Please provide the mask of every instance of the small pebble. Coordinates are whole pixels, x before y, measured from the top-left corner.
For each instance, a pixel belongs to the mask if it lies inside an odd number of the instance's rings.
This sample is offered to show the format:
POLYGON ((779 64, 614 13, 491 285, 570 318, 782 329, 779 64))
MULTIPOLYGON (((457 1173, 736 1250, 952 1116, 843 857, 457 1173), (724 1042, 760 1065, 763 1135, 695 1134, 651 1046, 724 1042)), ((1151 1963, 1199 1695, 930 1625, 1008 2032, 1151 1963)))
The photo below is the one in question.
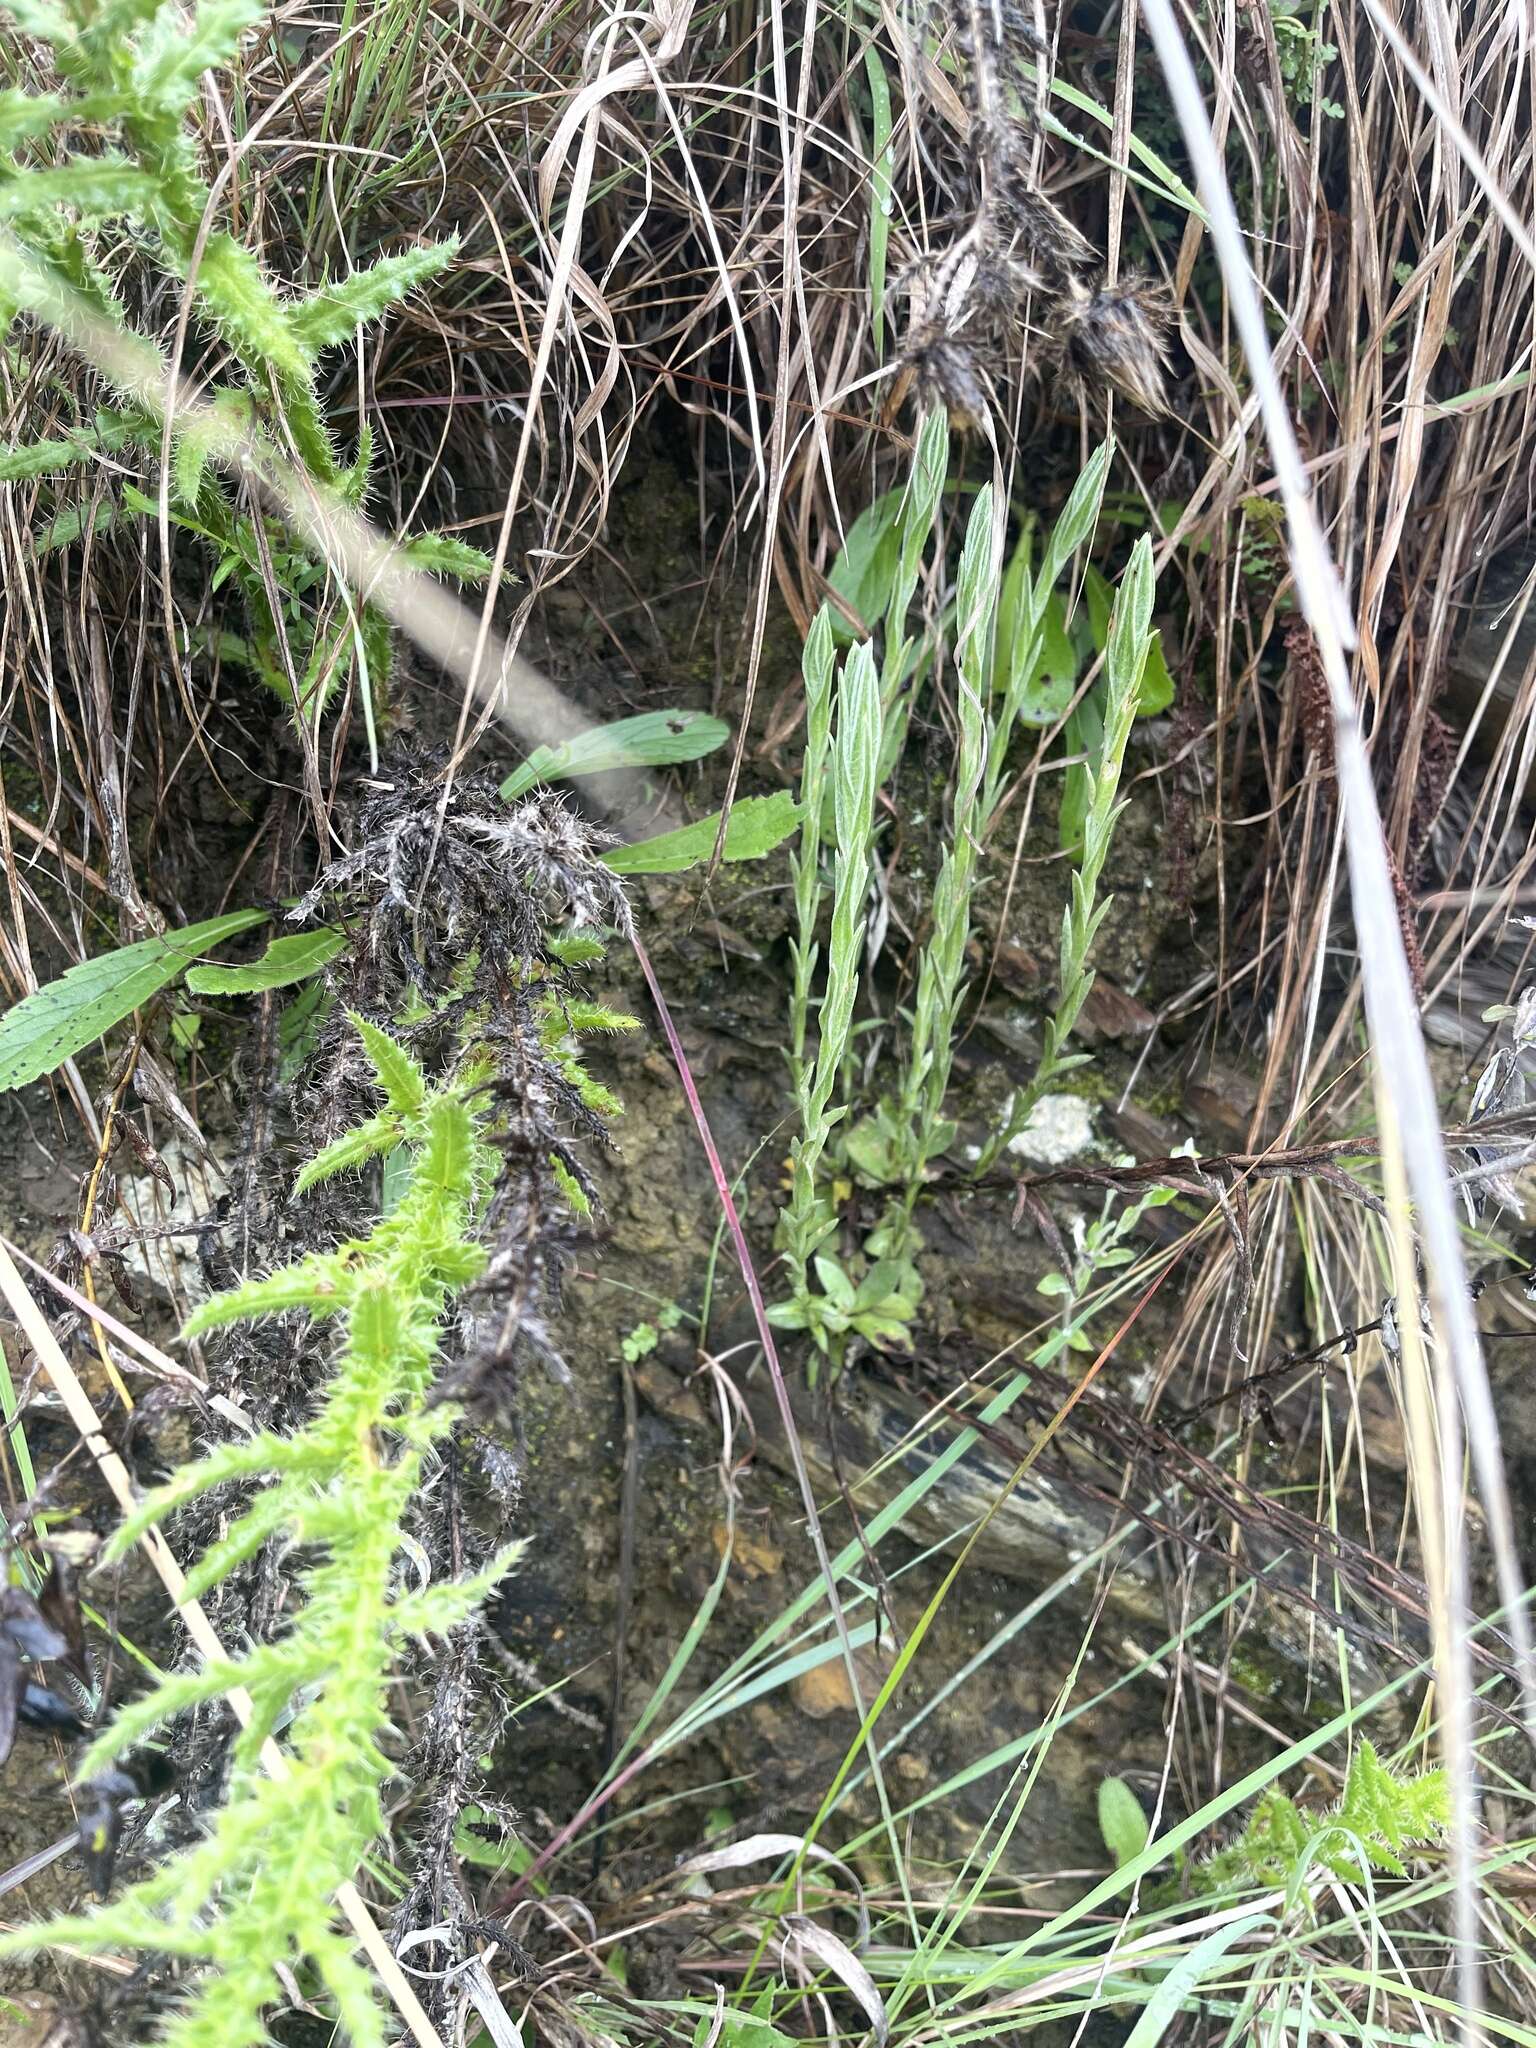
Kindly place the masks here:
POLYGON ((1091 1145, 1093 1138, 1093 1107, 1081 1097, 1069 1094, 1048 1094, 1037 1104, 1026 1127, 1009 1142, 1009 1152, 1045 1166, 1057 1166, 1081 1156, 1091 1145))

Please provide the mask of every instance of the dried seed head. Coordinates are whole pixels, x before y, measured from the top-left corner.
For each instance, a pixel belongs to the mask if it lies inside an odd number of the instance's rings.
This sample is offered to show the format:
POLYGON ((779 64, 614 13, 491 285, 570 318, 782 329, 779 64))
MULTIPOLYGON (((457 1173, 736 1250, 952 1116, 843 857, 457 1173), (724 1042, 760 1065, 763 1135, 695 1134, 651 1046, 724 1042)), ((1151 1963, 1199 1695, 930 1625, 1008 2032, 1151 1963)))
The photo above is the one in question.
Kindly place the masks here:
POLYGON ((952 427, 962 431, 980 429, 991 414, 990 385, 975 347, 935 329, 911 339, 904 353, 904 366, 915 379, 920 406, 924 411, 934 405, 943 405, 952 427))
POLYGON ((1066 373, 1073 381, 1098 392, 1110 387, 1150 414, 1161 415, 1167 411, 1165 376, 1172 311, 1163 289, 1144 278, 1130 278, 1092 291, 1077 277, 1069 277, 1050 309, 1050 333, 1066 373))

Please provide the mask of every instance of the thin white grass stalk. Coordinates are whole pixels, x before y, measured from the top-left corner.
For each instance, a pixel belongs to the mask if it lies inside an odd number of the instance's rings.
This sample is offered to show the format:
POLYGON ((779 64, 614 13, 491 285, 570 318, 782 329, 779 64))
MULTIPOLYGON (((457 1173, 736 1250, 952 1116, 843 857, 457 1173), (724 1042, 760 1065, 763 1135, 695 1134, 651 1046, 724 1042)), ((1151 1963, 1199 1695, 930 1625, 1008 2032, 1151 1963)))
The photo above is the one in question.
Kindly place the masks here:
POLYGON ((985 1173, 1026 1125, 1050 1085, 1082 1062, 1084 1056, 1065 1049, 1095 980, 1089 963, 1092 947, 1112 899, 1098 900, 1098 886, 1124 801, 1119 798, 1119 785, 1150 646, 1154 578, 1150 536, 1138 539, 1117 591, 1106 654, 1106 716, 1101 758, 1091 773, 1091 793, 1084 824, 1082 854, 1072 876, 1069 902, 1063 918, 1057 1005, 1046 1025, 1040 1060, 1030 1083, 1013 1098, 1006 1118, 984 1145, 975 1171, 985 1173))
MULTIPOLYGON (((0 1290, 124 1515, 132 1515, 139 1506, 127 1468, 111 1445, 85 1391, 18 1270, 4 1240, 0 1238, 0 1290)), ((336 1900, 420 2048, 445 2048, 441 2038, 414 1993, 355 1885, 349 1881, 337 1890, 336 1900)), ((158 1528, 149 1528, 139 1541, 200 1654, 209 1662, 228 1662, 228 1656, 199 1601, 187 1598, 185 1577, 158 1528)), ((261 1764, 276 1781, 288 1777, 288 1765, 276 1743, 268 1737, 260 1749, 261 1764)), ((224 1695, 242 1726, 248 1725, 253 1708, 249 1693, 237 1686, 224 1695)))
MULTIPOLYGON (((544 386, 559 334, 564 331, 606 101, 612 95, 648 83, 648 66, 637 58, 613 68, 613 51, 622 23, 617 15, 603 24, 592 40, 603 47, 599 75, 577 95, 561 119, 540 164, 537 186, 546 223, 552 218, 555 190, 575 130, 582 130, 523 412, 522 424, 489 579, 464 677, 465 687, 455 738, 455 755, 463 749, 470 706, 476 697, 495 703, 503 670, 493 623, 497 592, 505 569, 544 386)), ((672 61, 685 45, 693 0, 669 6, 660 0, 652 13, 661 31, 654 60, 663 64, 672 61)), ((442 815, 446 814, 448 787, 445 781, 442 815)))
MULTIPOLYGON (((1459 1223, 1444 1154, 1438 1110, 1403 945, 1396 898, 1345 659, 1353 632, 1346 601, 1306 488, 1304 469, 1269 350, 1255 282, 1191 61, 1169 0, 1145 0, 1145 15, 1204 197, 1230 304, 1260 401, 1262 418, 1287 512, 1289 549, 1299 602, 1316 639, 1330 693, 1336 734, 1335 750, 1380 1124, 1397 1130, 1424 1245, 1432 1310, 1445 1359, 1444 1427, 1457 1393, 1464 1404, 1474 1465, 1493 1542, 1500 1592, 1515 1647, 1528 1729, 1536 1734, 1536 1675, 1496 1423, 1463 1261, 1459 1223)), ((1461 1517, 1447 1506, 1444 1596, 1434 1617, 1453 1805, 1458 1979, 1464 2039, 1480 2040, 1482 2000, 1474 1844, 1476 1796, 1471 1738, 1471 1674, 1465 1603, 1466 1559, 1461 1517)), ((1416 1299, 1408 1296, 1403 1315, 1416 1314, 1416 1299)))
MULTIPOLYGON (((804 0, 797 93, 791 109, 784 6, 775 4, 768 9, 774 107, 784 179, 781 220, 781 271, 774 408, 770 428, 770 458, 763 499, 764 537, 759 564, 740 729, 728 771, 718 832, 709 870, 711 876, 723 855, 729 814, 735 797, 761 669, 789 437, 791 364, 798 354, 793 345, 793 315, 798 313, 802 335, 810 335, 798 236, 800 193, 817 22, 817 0, 804 0)), ((812 350, 804 347, 810 397, 828 486, 832 485, 830 458, 820 420, 818 384, 812 350)), ((749 356, 742 352, 742 379, 750 392, 754 383, 749 356)), ((756 435, 756 402, 752 403, 753 430, 756 435)))
MULTIPOLYGON (((528 748, 571 740, 590 727, 591 720, 498 635, 491 633, 479 658, 481 619, 474 611, 402 557, 402 552, 339 496, 209 406, 189 383, 176 385, 175 411, 184 426, 196 423, 209 437, 211 459, 243 481, 325 560, 340 564, 356 588, 435 663, 474 686, 528 748)), ((66 290, 11 237, 0 232, 0 277, 17 290, 27 310, 59 334, 122 394, 157 414, 167 401, 167 361, 154 345, 107 322, 79 295, 66 290)), ((628 771, 617 771, 617 796, 605 799, 596 783, 590 786, 592 800, 612 812, 637 814, 649 804, 648 784, 628 771)), ((646 829, 672 829, 684 822, 671 813, 657 820, 646 829)))

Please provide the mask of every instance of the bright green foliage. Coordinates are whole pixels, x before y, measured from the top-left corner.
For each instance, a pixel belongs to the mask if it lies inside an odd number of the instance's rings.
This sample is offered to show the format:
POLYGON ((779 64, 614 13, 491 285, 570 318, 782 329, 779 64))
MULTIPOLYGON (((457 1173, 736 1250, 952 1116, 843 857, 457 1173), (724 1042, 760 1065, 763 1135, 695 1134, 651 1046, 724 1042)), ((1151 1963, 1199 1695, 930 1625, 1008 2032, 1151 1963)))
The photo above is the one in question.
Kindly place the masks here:
MULTIPOLYGON (((587 1071, 578 1051, 577 1034, 594 1032, 610 1035, 639 1029, 639 1020, 629 1014, 616 1012, 591 1001, 552 991, 542 998, 538 1014, 541 1046, 590 1112, 607 1120, 622 1115, 622 1103, 587 1071)), ((568 1196, 575 1183, 561 1179, 568 1196)), ((575 1206, 585 1214, 585 1197, 575 1206)))
MULTIPOLYGON (((1039 1294, 1062 1300, 1061 1321, 1069 1346, 1076 1351, 1093 1351, 1096 1347, 1083 1322, 1083 1304, 1091 1289, 1107 1274, 1131 1264, 1139 1255, 1134 1236, 1147 1210, 1167 1205, 1176 1195, 1172 1188, 1159 1186, 1130 1201, 1113 1192, 1104 1197, 1098 1216, 1075 1230, 1070 1271, 1050 1270, 1037 1285, 1039 1294)), ((1133 1164, 1129 1154, 1118 1163, 1133 1164)))
POLYGON ((1140 710, 1143 683, 1154 640, 1151 624, 1154 576, 1150 538, 1143 536, 1136 544, 1119 589, 1107 637, 1105 717, 1097 762, 1082 769, 1087 788, 1080 861, 1072 876, 1069 901, 1063 916, 1057 1006, 1046 1022, 1043 1048, 1034 1079, 1014 1097, 1005 1121, 983 1148, 977 1171, 985 1171, 1026 1126, 1037 1104, 1053 1083, 1082 1063, 1085 1057, 1065 1050, 1094 982, 1089 956, 1110 902, 1098 899, 1098 886, 1124 802, 1119 797, 1119 782, 1131 728, 1140 710))
POLYGON ((0 1017, 0 1091, 16 1088, 49 1073, 151 999, 221 941, 265 921, 267 913, 255 909, 231 912, 86 959, 23 999, 0 1017))
MULTIPOLYGON (((770 1319, 784 1327, 809 1331, 820 1352, 841 1360, 843 1339, 851 1328, 873 1339, 878 1333, 862 1324, 858 1290, 826 1255, 816 1263, 824 1292, 810 1288, 811 1263, 836 1226, 836 1211, 818 1188, 818 1170, 832 1129, 844 1109, 834 1103, 851 1040, 865 938, 867 895, 883 725, 880 683, 867 641, 849 653, 837 683, 835 732, 828 722, 825 696, 815 712, 821 758, 817 773, 830 781, 834 828, 833 902, 825 987, 818 1011, 819 1042, 814 1061, 806 1055, 803 1011, 793 1025, 793 1066, 801 1130, 791 1147, 792 1179, 789 1200, 780 1216, 777 1236, 790 1280, 791 1299, 770 1309, 770 1319), (825 1292, 828 1270, 838 1273, 835 1297, 825 1292)), ((809 802, 802 806, 813 850, 808 857, 803 843, 796 872, 797 902, 816 904, 820 887, 806 882, 820 840, 822 799, 819 782, 814 823, 809 802)), ((815 953, 810 927, 802 921, 797 948, 796 990, 807 990, 815 953)), ((815 645, 817 662, 829 659, 830 641, 824 633, 815 645)), ((829 680, 818 675, 812 691, 828 691, 829 680)))
MULTIPOLYGON (((200 77, 235 60, 243 37, 267 16, 265 0, 114 0, 43 7, 28 2, 9 9, 25 31, 49 43, 65 92, 0 95, 0 339, 23 304, 82 303, 121 331, 132 327, 118 284, 131 250, 143 251, 169 278, 191 282, 195 313, 226 344, 231 360, 225 383, 202 395, 211 417, 178 416, 171 468, 170 523, 213 549, 216 584, 233 579, 245 603, 248 631, 210 636, 210 648, 250 668, 310 720, 317 719, 349 663, 362 652, 370 691, 384 681, 388 642, 381 615, 335 585, 329 565, 288 541, 274 521, 249 512, 209 470, 221 454, 256 470, 296 449, 318 484, 357 505, 366 497, 370 448, 366 434, 351 465, 343 464, 324 416, 314 380, 318 359, 442 270, 455 253, 453 240, 392 254, 303 298, 287 297, 268 277, 258 255, 217 222, 203 233, 211 202, 198 135, 200 77), (131 242, 102 231, 120 221, 132 229, 131 242)), ((7 451, 0 480, 41 477, 80 468, 95 454, 136 444, 158 459, 163 421, 141 394, 64 437, 7 451)), ((458 542, 428 537, 418 544, 420 565, 462 578, 483 579, 490 566, 483 554, 458 542)), ((141 513, 159 511, 155 501, 129 490, 123 502, 141 513)))
POLYGON ((169 1673, 121 1713, 80 1764, 87 1777, 187 1707, 246 1688, 253 1719, 233 1740, 230 1791, 201 1844, 167 1861, 99 1912, 37 1926, 7 1939, 8 1950, 57 1943, 174 1954, 205 1967, 161 2037, 169 2048, 251 2048, 267 2039, 262 2013, 284 1995, 273 1968, 280 1963, 325 1990, 351 2043, 381 2048, 388 2035, 370 1975, 358 1961, 333 1899, 386 1834, 382 1794, 390 1775, 389 1678, 406 1640, 450 1630, 479 1604, 514 1561, 515 1546, 470 1580, 401 1591, 401 1529, 431 1445, 452 1427, 453 1408, 428 1402, 442 1316, 452 1296, 479 1275, 486 1257, 475 1235, 494 1157, 484 1139, 487 1099, 475 1071, 432 1086, 399 1044, 356 1019, 388 1104, 351 1157, 331 1146, 325 1171, 358 1162, 384 1126, 408 1155, 407 1185, 396 1207, 370 1234, 211 1299, 191 1317, 187 1335, 296 1309, 339 1326, 333 1371, 309 1423, 292 1437, 263 1434, 227 1443, 150 1494, 112 1542, 115 1556, 182 1506, 231 1478, 262 1485, 188 1576, 193 1595, 203 1595, 274 1537, 294 1559, 295 1601, 284 1633, 215 1665, 169 1673), (285 1775, 268 1776, 258 1752, 282 1728, 285 1775))
POLYGON ((287 934, 272 940, 261 958, 245 967, 200 966, 189 969, 184 979, 191 993, 204 996, 253 994, 286 987, 315 975, 343 950, 346 942, 343 934, 323 926, 315 931, 287 934))
MULTIPOLYGON (((604 863, 619 874, 678 873, 704 864, 712 856, 720 835, 721 813, 717 812, 690 825, 611 849, 603 857, 604 863)), ((738 798, 732 806, 725 832, 721 858, 731 862, 760 859, 776 849, 794 831, 800 812, 791 791, 783 790, 764 796, 738 798)))
POLYGON ((1100 1782, 1097 1802, 1100 1833, 1118 1869, 1133 1860, 1146 1848, 1150 1833, 1147 1817, 1135 1793, 1123 1778, 1111 1774, 1100 1782))
MULTIPOLYGON (((805 648, 806 746, 802 771, 790 1049, 802 1127, 789 1201, 779 1223, 793 1297, 770 1312, 780 1326, 808 1331, 836 1361, 850 1332, 882 1345, 902 1343, 922 1295, 913 1212, 931 1165, 955 1141, 946 1103, 966 988, 972 909, 1017 727, 1061 723, 1078 684, 1085 653, 1071 640, 1058 584, 1097 522, 1113 446, 1107 441, 1086 464, 1034 568, 1030 522, 1001 575, 1003 523, 989 485, 973 501, 951 600, 941 623, 954 645, 953 681, 959 740, 948 833, 932 895, 931 927, 920 952, 899 1085, 837 1134, 838 1162, 866 1183, 896 1190, 855 1271, 846 1270, 828 1244, 837 1213, 814 1180, 831 1126, 845 1114, 829 1083, 852 1084, 846 1064, 861 963, 868 853, 878 789, 893 764, 892 721, 903 727, 913 679, 933 653, 909 638, 906 621, 942 491, 948 436, 941 413, 923 422, 913 477, 855 521, 829 582, 861 618, 884 616, 874 779, 857 785, 843 773, 831 739, 834 701, 840 717, 859 663, 875 673, 870 642, 855 647, 838 677, 835 646, 840 628, 829 607, 815 623, 805 648), (815 1068, 816 1088, 806 1048, 819 946, 815 936, 824 890, 820 865, 830 797, 835 833, 832 945, 815 1068)), ((984 1168, 1022 1128, 1044 1091, 1081 1061, 1063 1048, 1093 984, 1087 960, 1106 908, 1095 895, 1119 813, 1118 784, 1131 726, 1138 715, 1164 707, 1172 690, 1150 626, 1152 583, 1150 543, 1135 549, 1117 595, 1089 569, 1086 633, 1104 656, 1104 676, 1066 722, 1067 743, 1088 757, 1068 770, 1067 795, 1077 810, 1063 836, 1082 853, 1064 923, 1060 994, 1038 1071, 982 1152, 984 1168)))
POLYGON ((726 722, 698 710, 672 709, 639 714, 594 727, 559 745, 538 747, 501 786, 500 795, 510 803, 539 784, 606 773, 617 769, 671 765, 696 760, 722 746, 731 734, 726 722))
POLYGON ((1354 1753, 1340 1800, 1324 1814, 1304 1812, 1278 1789, 1261 1796, 1241 1837, 1194 1871, 1194 1890, 1203 1895, 1279 1885, 1293 1886, 1318 1865, 1347 1883, 1362 1883, 1369 1869, 1391 1876, 1406 1876, 1405 1853, 1438 1843, 1450 1821, 1450 1796, 1445 1771, 1437 1767, 1412 1775, 1399 1774, 1383 1763, 1374 1747, 1363 1739, 1354 1753))

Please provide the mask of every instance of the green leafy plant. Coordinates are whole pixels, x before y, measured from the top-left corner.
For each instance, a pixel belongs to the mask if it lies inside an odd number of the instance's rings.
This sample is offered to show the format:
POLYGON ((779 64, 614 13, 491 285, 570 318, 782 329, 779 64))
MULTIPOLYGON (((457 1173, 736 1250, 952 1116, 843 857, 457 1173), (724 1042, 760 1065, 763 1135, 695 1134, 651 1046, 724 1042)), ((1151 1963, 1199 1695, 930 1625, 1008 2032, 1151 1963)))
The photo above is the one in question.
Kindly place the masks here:
MULTIPOLYGON (((61 85, 57 92, 0 92, 0 337, 28 307, 49 300, 80 305, 105 326, 159 352, 171 385, 170 355, 134 331, 129 270, 138 255, 190 290, 195 317, 222 346, 228 367, 199 410, 175 419, 167 488, 170 524, 204 543, 214 556, 213 589, 231 581, 244 603, 244 631, 213 630, 204 649, 252 670, 308 721, 318 720, 342 677, 356 665, 369 726, 390 666, 390 635, 383 613, 216 474, 212 458, 231 436, 275 458, 294 450, 317 483, 354 507, 366 503, 372 474, 372 438, 366 426, 350 456, 341 455, 326 415, 315 373, 322 358, 444 269, 458 246, 452 239, 402 251, 304 294, 280 294, 253 250, 232 233, 203 171, 196 123, 201 75, 235 60, 243 37, 267 16, 264 0, 202 0, 190 13, 176 0, 16 0, 10 11, 24 33, 47 44, 61 85)), ((137 391, 124 391, 66 434, 0 453, 0 480, 59 477, 131 448, 159 457, 164 417, 137 391)), ((423 535, 403 545, 403 558, 421 570, 468 580, 484 579, 492 566, 486 555, 449 536, 423 535)), ((159 502, 128 483, 107 518, 159 516, 159 502)), ((56 545, 81 531, 81 517, 61 501, 43 540, 56 545)))
POLYGON ((1110 1776, 1101 1781, 1097 1802, 1100 1833, 1117 1869, 1142 1854, 1150 1838, 1149 1822, 1137 1796, 1123 1778, 1110 1776))
MULTIPOLYGON (((1072 1350, 1091 1351, 1095 1346, 1081 1319, 1083 1301, 1104 1274, 1129 1266, 1139 1255, 1132 1239, 1146 1211, 1161 1207, 1175 1199, 1175 1189, 1158 1186, 1129 1203, 1114 1194, 1106 1195, 1098 1216, 1090 1220, 1074 1219, 1073 1250, 1069 1271, 1050 1270, 1038 1284, 1038 1293, 1061 1301, 1062 1320, 1072 1350)), ((1133 1164, 1128 1156, 1120 1163, 1133 1164)))
POLYGON ((188 1322, 188 1336, 294 1311, 337 1328, 333 1368, 311 1420, 289 1437, 262 1432, 220 1446, 151 1493, 113 1538, 113 1557, 182 1507, 230 1480, 260 1489, 188 1573, 189 1594, 201 1597, 274 1538, 296 1559, 294 1609, 282 1636, 198 1669, 167 1672, 92 1745, 80 1768, 87 1779, 180 1712, 244 1688, 251 1718, 234 1738, 230 1789, 199 1845, 169 1859, 102 1910, 8 1936, 8 1952, 54 1942, 168 1953, 206 1967, 160 2038, 172 2048, 241 2048, 267 2039, 263 2013, 282 1993, 276 1969, 311 1970, 333 2002, 350 2040, 381 2047, 387 2036, 370 1975, 356 1960, 333 1899, 387 1832, 381 1794, 391 1775, 389 1681, 404 1644, 448 1631, 466 1618, 512 1565, 519 1546, 504 1549, 471 1578, 402 1591, 401 1528, 431 1446, 451 1428, 455 1409, 430 1400, 440 1320, 450 1300, 483 1272, 487 1255, 475 1234, 493 1174, 484 1067, 474 1062, 434 1085, 397 1040, 360 1017, 353 1017, 384 1102, 376 1113, 326 1146, 298 1175, 296 1194, 400 1146, 409 1165, 400 1201, 366 1238, 312 1255, 207 1301, 188 1322), (282 1729, 285 1771, 269 1776, 260 1751, 282 1729))
POLYGON ((801 840, 795 863, 795 895, 803 914, 795 945, 791 1064, 800 1128, 791 1146, 791 1186, 776 1230, 792 1294, 768 1312, 776 1324, 810 1333, 819 1352, 838 1359, 850 1328, 872 1338, 884 1333, 876 1302, 861 1304, 858 1285, 844 1284, 836 1259, 818 1253, 837 1226, 836 1210, 817 1183, 820 1164, 832 1130, 847 1106, 835 1102, 853 1030, 866 926, 866 904, 883 725, 879 678, 868 642, 854 647, 836 674, 830 627, 814 632, 807 651, 808 761, 802 783, 801 840), (832 910, 824 991, 817 1009, 818 1043, 813 1056, 806 1045, 811 982, 818 955, 813 922, 822 895, 819 874, 824 792, 831 796, 834 824, 832 910), (819 1295, 811 1286, 812 1260, 824 1291, 819 1295))
POLYGON ((538 784, 595 775, 622 768, 674 765, 698 759, 718 749, 729 739, 730 729, 724 721, 699 711, 675 709, 645 713, 597 726, 558 746, 537 748, 501 785, 500 795, 513 802, 538 784))
POLYGON ((675 1330, 684 1319, 684 1310, 674 1301, 668 1300, 659 1305, 653 1320, 644 1320, 634 1325, 621 1340, 620 1349, 621 1356, 626 1363, 635 1364, 656 1350, 663 1334, 675 1330))
POLYGON ((922 428, 914 477, 855 521, 830 582, 848 609, 863 617, 884 612, 884 654, 877 675, 870 641, 858 643, 837 668, 839 625, 829 605, 812 625, 803 660, 807 713, 799 849, 794 861, 796 921, 789 1050, 802 1126, 779 1234, 793 1293, 771 1313, 781 1326, 808 1331, 820 1351, 838 1359, 851 1333, 878 1344, 901 1343, 922 1295, 913 1212, 930 1166, 956 1136, 946 1109, 975 895, 1016 729, 1062 722, 1091 648, 1102 648, 1105 674, 1067 719, 1067 740, 1088 750, 1069 770, 1065 808, 1082 789, 1069 832, 1082 851, 1063 928, 1061 989, 1037 1074, 982 1151, 984 1168, 1023 1127, 1042 1094, 1081 1060, 1063 1049, 1093 983, 1087 957, 1105 912, 1095 893, 1119 813, 1116 792, 1134 718, 1165 705, 1172 690, 1151 625, 1151 541, 1137 542, 1117 599, 1091 569, 1086 640, 1073 641, 1058 585, 1070 561, 1095 530, 1112 450, 1107 441, 1087 463, 1034 568, 1032 523, 1028 521, 1003 575, 995 573, 1002 537, 990 485, 978 492, 969 515, 954 590, 938 629, 954 636, 959 743, 949 828, 933 892, 932 927, 921 950, 899 1086, 838 1135, 841 1159, 866 1182, 898 1191, 865 1244, 863 1268, 848 1271, 828 1244, 837 1213, 815 1179, 832 1130, 849 1106, 832 1102, 846 1069, 858 988, 875 798, 890 760, 888 686, 905 681, 932 656, 907 636, 906 619, 938 499, 948 434, 929 417, 922 428), (806 1053, 819 949, 815 934, 824 894, 820 857, 829 803, 835 831, 832 930, 816 1060, 806 1053), (879 695, 872 784, 832 740, 834 700, 840 736, 857 715, 872 733, 879 695))
POLYGON ((1416 1774, 1399 1773, 1383 1762, 1372 1744, 1362 1738, 1353 1753, 1340 1798, 1323 1813, 1302 1811, 1290 1797, 1274 1788, 1260 1797, 1240 1837, 1195 1868, 1192 1880, 1195 1892, 1209 1895, 1277 1885, 1292 1888, 1316 1866, 1349 1883, 1362 1883, 1369 1870, 1397 1877, 1406 1875, 1405 1854, 1438 1843, 1450 1822, 1450 1791, 1443 1768, 1435 1767, 1416 1774))
MULTIPOLYGON (((131 944, 85 960, 23 999, 0 1018, 0 1091, 17 1088, 54 1070, 194 967, 200 956, 224 940, 265 921, 268 913, 252 909, 233 912, 131 944)), ((303 943, 313 950, 316 934, 305 934, 303 943)))
POLYGON ((1151 619, 1154 580, 1150 538, 1137 541, 1122 579, 1106 637, 1105 665, 1106 701, 1102 741, 1092 765, 1085 764, 1086 794, 1082 823, 1082 849, 1063 919, 1056 1006, 1046 1023, 1040 1062, 1030 1083, 1015 1095, 1005 1118, 982 1147, 976 1170, 983 1173, 1025 1128, 1038 1102, 1058 1080, 1083 1063, 1086 1056, 1065 1050, 1094 982, 1089 961, 1093 943, 1109 907, 1109 899, 1098 900, 1099 883, 1124 803, 1119 796, 1120 777, 1132 727, 1141 709, 1143 680, 1154 642, 1151 619))
MULTIPOLYGON (((721 814, 717 812, 686 827, 612 849, 604 856, 605 864, 618 874, 676 873, 702 865, 711 858, 719 837, 721 814)), ((792 793, 786 790, 759 797, 738 798, 732 806, 726 827, 722 858, 728 862, 763 858, 791 836, 801 812, 792 793)))

